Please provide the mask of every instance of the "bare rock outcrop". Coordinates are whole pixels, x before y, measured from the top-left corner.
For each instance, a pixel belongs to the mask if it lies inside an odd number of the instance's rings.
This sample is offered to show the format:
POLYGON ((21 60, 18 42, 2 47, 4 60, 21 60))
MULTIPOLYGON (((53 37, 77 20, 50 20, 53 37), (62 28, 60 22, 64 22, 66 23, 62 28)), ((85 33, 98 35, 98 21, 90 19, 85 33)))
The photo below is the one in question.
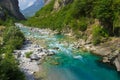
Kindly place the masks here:
POLYGON ((5 20, 6 18, 6 16, 1 6, 0 9, 0 20, 5 20))
POLYGON ((91 51, 93 53, 102 57, 102 62, 104 63, 113 64, 116 68, 116 70, 120 72, 120 38, 113 38, 115 37, 112 38, 105 42, 95 46, 95 45, 92 44, 91 39, 84 41, 86 40, 81 39, 76 43, 74 43, 76 48, 80 48, 84 50, 91 51))
POLYGON ((51 0, 44 0, 45 5, 49 3, 51 0))
POLYGON ((117 69, 117 71, 120 71, 120 54, 118 54, 114 61, 113 61, 117 69))
POLYGON ((54 6, 54 10, 58 10, 62 7, 63 7, 68 4, 72 2, 74 0, 56 0, 54 6))

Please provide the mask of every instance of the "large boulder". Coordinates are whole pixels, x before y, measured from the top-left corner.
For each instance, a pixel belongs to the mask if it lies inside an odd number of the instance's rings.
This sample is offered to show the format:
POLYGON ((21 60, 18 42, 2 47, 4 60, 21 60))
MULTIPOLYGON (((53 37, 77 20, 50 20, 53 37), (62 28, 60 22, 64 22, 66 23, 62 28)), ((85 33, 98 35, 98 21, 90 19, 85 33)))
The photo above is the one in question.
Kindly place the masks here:
POLYGON ((115 61, 113 61, 117 69, 117 71, 120 71, 120 54, 118 54, 114 60, 115 61))
POLYGON ((32 54, 30 57, 31 60, 39 60, 41 58, 36 54, 32 54))

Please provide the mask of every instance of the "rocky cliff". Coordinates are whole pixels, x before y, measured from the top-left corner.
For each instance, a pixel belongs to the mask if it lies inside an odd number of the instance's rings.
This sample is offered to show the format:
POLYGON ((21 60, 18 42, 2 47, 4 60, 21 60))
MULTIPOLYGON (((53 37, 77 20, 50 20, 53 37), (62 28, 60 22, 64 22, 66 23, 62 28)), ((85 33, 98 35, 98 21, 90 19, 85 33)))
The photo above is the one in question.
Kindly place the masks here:
POLYGON ((9 12, 11 14, 16 18, 20 20, 21 20, 25 19, 23 15, 21 13, 19 9, 18 3, 19 5, 18 0, 0 0, 0 6, 3 8, 7 9, 9 12))
MULTIPOLYGON (((120 38, 112 38, 110 39, 106 42, 102 43, 98 45, 93 45, 91 40, 89 39, 90 40, 86 39, 88 40, 81 39, 80 38, 76 44, 76 47, 81 49, 89 51, 93 53, 102 57, 102 62, 105 63, 114 65, 116 68, 116 70, 120 72, 120 38)), ((90 36, 89 34, 88 36, 90 36)))
POLYGON ((54 6, 54 10, 58 10, 62 7, 63 7, 73 1, 74 0, 56 0, 54 6))
MULTIPOLYGON (((69 3, 73 1, 74 0, 55 0, 54 6, 54 10, 58 10, 62 7, 63 7, 69 3)), ((44 0, 45 5, 49 3, 50 3, 51 0, 44 0)))
POLYGON ((44 0, 44 3, 45 5, 49 3, 51 0, 44 0))

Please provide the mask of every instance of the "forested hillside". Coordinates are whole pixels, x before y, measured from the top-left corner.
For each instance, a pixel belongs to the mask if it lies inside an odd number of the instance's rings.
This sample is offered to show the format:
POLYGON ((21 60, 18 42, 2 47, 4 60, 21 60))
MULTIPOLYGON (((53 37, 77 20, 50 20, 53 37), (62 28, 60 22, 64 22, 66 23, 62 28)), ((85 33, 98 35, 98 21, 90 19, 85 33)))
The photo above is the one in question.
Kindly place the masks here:
MULTIPOLYGON (((20 12, 18 4, 18 0, 0 0, 0 80, 44 80, 57 80, 55 79, 62 80, 89 80, 87 79, 96 80, 101 80, 105 79, 110 80, 119 80, 120 78, 119 74, 120 68, 120 0, 45 0, 45 5, 32 17, 25 20, 24 16, 20 12), (38 26, 40 28, 34 28, 38 26), (26 21, 19 21, 24 20, 26 21), (22 23, 15 23, 20 22, 22 23), (40 29, 45 28, 47 29, 40 29), (103 73, 105 74, 100 74, 103 73)), ((32 8, 32 10, 36 7, 32 8)))
POLYGON ((84 34, 87 30, 88 28, 92 28, 92 30, 91 35, 92 33, 95 38, 94 42, 95 44, 100 42, 100 40, 97 40, 101 38, 101 37, 116 36, 120 36, 120 0, 84 0, 64 0, 67 2, 65 2, 61 0, 51 0, 51 1, 48 5, 44 6, 41 10, 37 12, 35 16, 31 17, 26 23, 26 24, 34 26, 39 26, 42 28, 50 28, 54 30, 56 29, 60 32, 66 31, 70 32, 71 29, 73 32, 73 34, 77 34, 78 36, 79 37, 84 34))
POLYGON ((22 45, 25 38, 24 37, 24 36, 16 26, 15 28, 14 22, 19 20, 20 19, 24 19, 24 17, 18 12, 17 14, 17 10, 15 13, 14 11, 15 7, 13 7, 17 5, 17 4, 13 6, 12 3, 14 3, 9 0, 8 1, 10 2, 7 2, 7 0, 2 1, 2 0, 0 2, 0 80, 25 80, 25 76, 24 75, 20 70, 18 66, 18 62, 15 58, 12 53, 13 53, 14 50, 20 48, 22 45), (9 9, 9 6, 7 9, 7 7, 10 4, 11 5, 13 9, 9 9), (8 3, 8 5, 6 6, 5 3, 8 3))

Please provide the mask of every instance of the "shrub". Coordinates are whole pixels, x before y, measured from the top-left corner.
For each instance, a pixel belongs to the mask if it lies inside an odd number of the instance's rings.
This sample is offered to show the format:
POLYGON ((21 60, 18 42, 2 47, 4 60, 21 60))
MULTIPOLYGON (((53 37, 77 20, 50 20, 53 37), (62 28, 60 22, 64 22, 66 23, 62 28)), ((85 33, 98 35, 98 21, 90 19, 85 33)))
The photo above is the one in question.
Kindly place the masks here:
POLYGON ((14 49, 20 48, 24 40, 24 36, 17 27, 11 26, 7 27, 6 26, 6 31, 5 31, 3 36, 4 44, 0 49, 0 79, 3 80, 25 80, 25 76, 24 75, 20 70, 18 66, 18 64, 14 57, 12 53, 14 49), (3 60, 3 57, 1 57, 4 52, 5 55, 3 60))
POLYGON ((34 52, 26 52, 28 53, 24 53, 26 54, 26 58, 30 58, 30 55, 34 52))
POLYGON ((25 39, 24 36, 17 27, 13 26, 9 27, 8 27, 4 33, 3 38, 5 46, 6 45, 13 45, 15 49, 17 49, 21 47, 24 40, 25 39))
POLYGON ((81 20, 77 23, 78 25, 78 27, 80 31, 85 31, 87 28, 87 20, 84 18, 80 19, 81 20))
POLYGON ((0 79, 3 80, 25 80, 25 76, 24 75, 20 70, 18 67, 17 63, 14 58, 14 57, 11 53, 7 53, 7 55, 6 53, 4 59, 0 60, 0 79))
MULTIPOLYGON (((119 34, 120 30, 118 30, 119 27, 117 26, 120 26, 119 22, 120 8, 120 0, 102 0, 73 0, 73 2, 66 5, 59 10, 55 12, 53 8, 55 1, 56 0, 52 0, 48 5, 44 6, 41 10, 36 13, 36 15, 29 19, 28 20, 26 23, 27 24, 31 25, 29 26, 34 26, 38 27, 38 26, 42 28, 50 28, 54 30, 58 29, 60 33, 60 31, 65 28, 63 27, 68 27, 72 29, 73 29, 74 33, 77 29, 81 31, 85 31, 87 27, 87 23, 85 18, 93 19, 93 20, 97 18, 100 22, 101 24, 111 36, 114 34, 119 34)), ((90 20, 87 21, 90 22, 91 25, 94 22, 90 20)))
POLYGON ((103 36, 104 37, 108 37, 108 33, 107 32, 102 26, 96 26, 98 25, 94 26, 93 27, 92 33, 93 37, 93 44, 96 45, 100 43, 103 36))

